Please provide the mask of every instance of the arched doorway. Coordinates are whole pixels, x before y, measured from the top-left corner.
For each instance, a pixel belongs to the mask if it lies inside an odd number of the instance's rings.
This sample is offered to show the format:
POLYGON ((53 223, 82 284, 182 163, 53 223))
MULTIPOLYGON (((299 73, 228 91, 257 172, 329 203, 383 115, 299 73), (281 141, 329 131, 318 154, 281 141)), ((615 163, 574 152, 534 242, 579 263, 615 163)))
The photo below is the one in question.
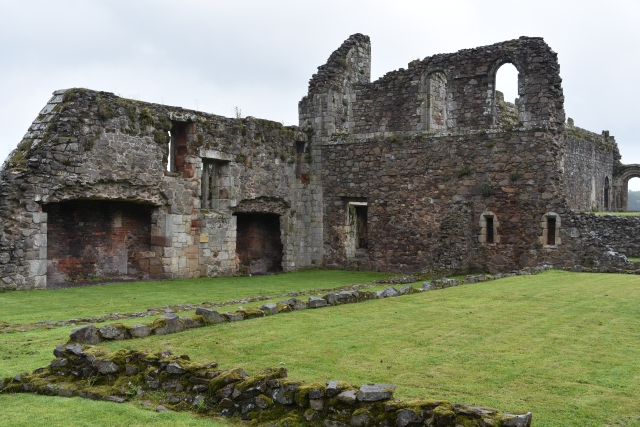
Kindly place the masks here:
MULTIPOLYGON (((633 178, 640 178, 640 164, 630 164, 619 167, 616 175, 613 180, 613 197, 612 210, 619 211, 626 211, 630 210, 629 203, 629 181, 633 178)), ((640 191, 640 186, 635 184, 637 180, 633 181, 631 189, 634 191, 640 191)))

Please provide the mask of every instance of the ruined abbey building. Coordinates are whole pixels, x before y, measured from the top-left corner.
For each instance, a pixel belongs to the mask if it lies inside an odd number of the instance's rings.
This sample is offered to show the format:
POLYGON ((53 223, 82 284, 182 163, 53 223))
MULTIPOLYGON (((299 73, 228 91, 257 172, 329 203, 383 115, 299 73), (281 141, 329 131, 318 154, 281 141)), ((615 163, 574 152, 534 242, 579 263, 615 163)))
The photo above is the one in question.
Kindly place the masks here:
POLYGON ((594 271, 636 271, 638 266, 619 254, 640 256, 637 219, 597 217, 580 213, 588 210, 625 210, 628 178, 640 175, 640 165, 621 165, 616 142, 606 131, 598 135, 566 123, 557 56, 542 39, 525 37, 489 46, 432 56, 370 82, 370 40, 358 33, 348 38, 311 79, 308 94, 299 102, 299 126, 285 127, 278 123, 254 118, 227 118, 184 109, 119 98, 110 93, 81 89, 57 90, 2 167, 0 189, 0 287, 10 289, 58 287, 88 280, 162 279, 286 271, 315 267, 445 274, 478 271, 498 272, 548 263, 560 268, 594 271), (507 62, 519 70, 518 94, 515 105, 506 103, 495 90, 496 71, 507 62))

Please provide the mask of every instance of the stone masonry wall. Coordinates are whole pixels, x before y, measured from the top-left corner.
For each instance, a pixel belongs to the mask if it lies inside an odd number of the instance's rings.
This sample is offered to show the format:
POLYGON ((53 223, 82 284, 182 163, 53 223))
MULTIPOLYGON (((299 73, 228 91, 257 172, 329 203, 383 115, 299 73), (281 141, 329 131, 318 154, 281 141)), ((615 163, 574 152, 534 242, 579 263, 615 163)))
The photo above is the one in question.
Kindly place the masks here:
POLYGON ((366 200, 368 204, 369 249, 365 266, 384 271, 418 271, 426 267, 437 272, 464 272, 481 269, 488 264, 491 271, 503 271, 532 265, 521 257, 528 251, 534 249, 541 231, 539 227, 540 217, 561 201, 556 159, 559 149, 551 133, 531 132, 509 133, 500 131, 435 137, 426 135, 403 136, 374 134, 370 137, 324 145, 322 155, 325 209, 325 265, 352 269, 354 260, 346 258, 347 204, 349 200, 366 200), (495 232, 502 238, 494 243, 481 242, 480 216, 487 211, 493 212, 499 225, 495 232))
POLYGON ((614 138, 606 133, 599 135, 574 126, 571 119, 564 134, 562 166, 564 170, 563 179, 566 190, 566 199, 570 208, 585 211, 597 210, 598 211, 615 210, 613 182, 614 166, 620 158, 614 138), (604 199, 605 179, 608 178, 609 190, 608 194, 609 200, 607 206, 604 199))
POLYGON ((320 153, 313 161, 322 164, 324 219, 324 262, 327 267, 400 271, 426 271, 442 274, 480 270, 501 271, 535 265, 537 246, 541 234, 540 217, 549 211, 564 210, 562 182, 558 170, 564 121, 563 97, 556 54, 539 38, 522 38, 498 44, 412 61, 407 69, 390 72, 372 84, 367 80, 370 45, 368 37, 356 34, 342 44, 309 82, 309 93, 299 104, 300 126, 308 131, 320 153), (505 114, 501 94, 495 92, 495 73, 503 63, 513 63, 519 71, 519 98, 512 114, 505 114), (349 250, 348 202, 367 203, 368 252, 349 250), (484 214, 495 215, 497 239, 491 244, 483 234, 484 214), (349 62, 340 58, 358 58, 349 62))
POLYGON ((86 199, 143 203, 152 206, 150 250, 138 253, 149 266, 143 276, 157 278, 211 276, 234 273, 237 268, 235 253, 235 212, 242 212, 243 201, 270 207, 264 200, 276 200, 285 207, 282 218, 283 268, 287 271, 321 262, 320 184, 312 167, 304 182, 295 174, 296 140, 306 141, 309 136, 277 123, 251 118, 231 119, 182 109, 118 98, 108 93, 76 89, 56 92, 16 149, 8 158, 1 172, 0 195, 0 216, 4 224, 0 236, 0 277, 4 288, 25 289, 46 287, 47 261, 46 239, 47 219, 43 206, 63 201, 86 199), (216 162, 219 166, 215 206, 201 209, 203 161, 216 162), (167 171, 172 145, 174 169, 167 171), (173 131, 175 142, 170 142, 168 131, 173 131))

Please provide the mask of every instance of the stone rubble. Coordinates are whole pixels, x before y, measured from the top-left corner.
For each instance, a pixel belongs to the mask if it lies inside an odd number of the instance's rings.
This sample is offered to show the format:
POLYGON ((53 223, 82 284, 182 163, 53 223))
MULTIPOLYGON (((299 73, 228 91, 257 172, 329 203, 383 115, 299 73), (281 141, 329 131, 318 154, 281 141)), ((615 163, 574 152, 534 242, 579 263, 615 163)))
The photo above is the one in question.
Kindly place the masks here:
POLYGON ((327 427, 411 427, 415 426, 440 427, 499 427, 530 427, 532 418, 532 413, 520 414, 502 413, 494 409, 427 399, 402 400, 392 397, 397 386, 389 384, 365 384, 359 387, 348 383, 334 380, 323 383, 306 384, 302 381, 288 378, 286 368, 268 368, 252 376, 239 369, 220 369, 217 363, 195 363, 187 355, 175 356, 169 351, 153 353, 137 350, 121 349, 111 353, 106 348, 83 345, 59 345, 54 352, 56 358, 48 366, 0 380, 0 393, 33 393, 51 396, 78 397, 122 404, 134 398, 153 398, 155 392, 164 392, 159 401, 144 400, 143 405, 154 407, 157 412, 174 411, 190 411, 210 416, 224 416, 263 425, 323 425, 327 427))

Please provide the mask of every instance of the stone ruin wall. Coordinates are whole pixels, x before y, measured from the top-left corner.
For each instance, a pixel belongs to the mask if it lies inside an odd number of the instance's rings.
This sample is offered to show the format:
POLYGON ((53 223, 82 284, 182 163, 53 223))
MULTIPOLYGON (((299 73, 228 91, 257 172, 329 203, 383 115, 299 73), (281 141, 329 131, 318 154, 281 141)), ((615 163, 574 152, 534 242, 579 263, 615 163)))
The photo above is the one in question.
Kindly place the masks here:
MULTIPOLYGON (((75 201, 91 211, 89 200, 138 204, 137 210, 149 211, 150 240, 130 238, 122 245, 99 244, 113 259, 128 260, 122 276, 164 278, 226 275, 238 272, 260 272, 279 259, 250 259, 256 251, 236 247, 239 219, 242 245, 251 246, 257 235, 277 241, 275 233, 254 228, 266 214, 280 222, 281 268, 286 271, 309 266, 445 274, 478 271, 504 271, 555 261, 564 268, 581 258, 584 229, 577 227, 563 228, 576 218, 573 210, 598 209, 604 204, 604 177, 609 177, 611 204, 620 188, 612 171, 623 169, 613 136, 593 134, 565 123, 558 57, 541 38, 526 38, 417 60, 370 83, 371 44, 368 37, 358 33, 347 40, 311 78, 308 95, 299 102, 300 127, 288 127, 255 118, 232 119, 181 109, 117 98, 111 94, 83 90, 57 91, 3 167, 0 191, 3 227, 0 251, 0 276, 3 288, 41 288, 64 277, 64 264, 47 258, 48 215, 56 212, 55 203, 75 201), (495 72, 506 62, 520 70, 516 105, 507 104, 495 89, 495 72), (557 245, 546 245, 546 216, 558 217, 557 245), (209 173, 218 177, 208 201, 204 199, 203 182, 209 173), (493 225, 493 243, 487 235, 493 225)), ((110 207, 105 222, 136 228, 125 208, 117 212, 110 207)), ((69 228, 73 221, 52 217, 51 226, 69 228)), ((110 274, 97 268, 96 276, 110 274)))
MULTIPOLYGON (((127 255, 137 257, 136 277, 164 278, 210 276, 233 274, 238 267, 236 256, 236 214, 245 208, 252 212, 279 214, 283 249, 282 267, 285 271, 320 263, 319 239, 322 225, 319 218, 321 192, 313 167, 307 163, 301 165, 296 156, 296 144, 307 140, 307 135, 273 122, 251 118, 231 119, 181 109, 117 98, 113 94, 83 90, 57 91, 4 165, 0 187, 0 205, 3 228, 0 243, 0 275, 3 288, 18 289, 45 288, 48 278, 58 282, 64 274, 51 274, 56 266, 47 257, 47 241, 59 236, 48 235, 47 211, 54 211, 60 202, 95 200, 142 205, 149 209, 151 234, 147 242, 127 255), (219 164, 217 198, 215 208, 201 209, 203 159, 219 164), (167 172, 167 165, 170 146, 169 129, 177 134, 176 125, 182 130, 174 155, 177 171, 167 172)), ((117 234, 115 228, 124 226, 121 217, 109 217, 112 228, 102 232, 117 234)), ((96 276, 113 276, 113 272, 102 271, 94 265, 86 269, 96 276)))
POLYGON ((573 209, 583 211, 608 211, 617 210, 614 194, 614 167, 620 163, 620 156, 614 137, 609 135, 609 131, 603 131, 600 135, 577 127, 573 125, 571 118, 565 128, 563 146, 563 155, 561 167, 563 179, 566 190, 566 199, 569 206, 573 209), (605 188, 607 181, 609 186, 608 201, 605 203, 605 188))
POLYGON ((564 124, 563 98, 557 56, 540 38, 525 38, 445 55, 439 55, 411 62, 408 68, 388 73, 373 83, 367 82, 370 48, 368 36, 354 35, 341 46, 311 80, 308 94, 299 105, 301 128, 313 129, 314 143, 322 148, 324 215, 324 263, 329 267, 402 271, 464 272, 478 270, 503 271, 512 268, 536 265, 541 216, 550 211, 567 211, 562 198, 563 186, 558 166, 561 153, 561 134, 564 124), (514 64, 520 71, 516 119, 506 117, 502 100, 495 92, 495 72, 506 62, 514 64), (368 210, 368 251, 358 254, 350 250, 349 201, 366 201, 368 210), (483 242, 483 214, 494 215, 495 243, 483 242))

